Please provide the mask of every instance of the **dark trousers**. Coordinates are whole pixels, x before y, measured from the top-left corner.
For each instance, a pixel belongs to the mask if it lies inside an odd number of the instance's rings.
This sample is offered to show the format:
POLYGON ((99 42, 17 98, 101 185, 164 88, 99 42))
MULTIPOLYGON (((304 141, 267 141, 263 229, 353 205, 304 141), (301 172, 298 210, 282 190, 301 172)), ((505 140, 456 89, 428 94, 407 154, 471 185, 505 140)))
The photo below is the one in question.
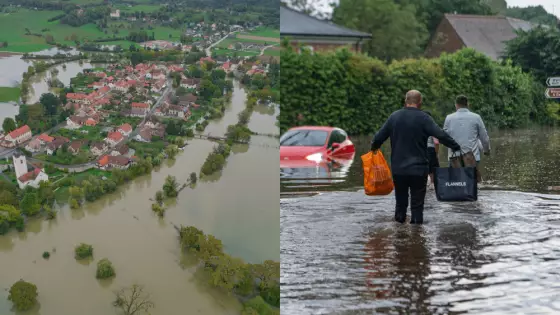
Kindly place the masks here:
POLYGON ((410 224, 423 224, 423 217, 424 201, 426 193, 427 176, 419 176, 399 175, 393 174, 393 180, 395 188, 396 205, 395 214, 395 221, 402 223, 404 223, 406 218, 407 209, 409 201, 409 190, 410 192, 411 217, 410 224))

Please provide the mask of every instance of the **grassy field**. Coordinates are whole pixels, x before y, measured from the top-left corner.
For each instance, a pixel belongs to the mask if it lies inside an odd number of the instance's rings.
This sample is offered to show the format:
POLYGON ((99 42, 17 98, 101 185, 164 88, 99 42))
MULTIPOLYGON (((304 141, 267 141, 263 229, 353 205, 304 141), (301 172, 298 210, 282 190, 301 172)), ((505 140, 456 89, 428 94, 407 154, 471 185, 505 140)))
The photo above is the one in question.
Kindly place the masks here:
MULTIPOLYGON (((0 29, 5 30, 10 30, 10 32, 4 31, 0 32, 0 42, 7 41, 9 46, 1 50, 16 52, 34 52, 53 47, 45 43, 45 38, 31 35, 26 35, 26 27, 31 33, 46 34, 53 35, 56 42, 73 46, 75 44, 70 38, 74 33, 81 42, 112 36, 101 31, 93 24, 89 24, 78 27, 74 27, 59 23, 59 21, 48 22, 48 19, 64 12, 61 11, 38 11, 22 9, 14 13, 0 15, 0 29), (49 29, 43 33, 44 29, 49 29)), ((146 30, 149 34, 154 33, 156 39, 169 40, 169 33, 175 39, 179 38, 181 34, 181 30, 174 29, 167 27, 157 27, 153 30, 146 30)), ((124 37, 131 31, 136 31, 140 30, 140 25, 136 24, 130 29, 126 28, 120 29, 116 37, 124 37)), ((120 45, 126 49, 133 43, 129 41, 115 41, 99 43, 106 45, 120 45)), ((129 26, 130 24, 123 22, 124 26, 129 26)), ((111 25, 118 25, 122 23, 114 23, 111 25)))
POLYGON ((21 91, 22 90, 18 87, 0 87, 0 102, 18 101, 20 97, 21 91))
POLYGON ((264 28, 259 28, 255 30, 250 32, 249 34, 255 36, 259 36, 275 38, 279 38, 280 36, 280 31, 276 29, 266 28, 262 27, 264 28))
POLYGON ((280 54, 281 50, 277 49, 269 49, 271 48, 264 50, 264 55, 267 56, 280 56, 280 54))
POLYGON ((159 9, 163 7, 159 5, 135 5, 131 7, 127 5, 118 5, 114 7, 120 10, 120 11, 129 12, 139 12, 144 11, 142 12, 149 13, 154 12, 159 10, 159 9))
POLYGON ((220 56, 224 55, 233 56, 234 53, 237 53, 237 56, 256 56, 260 54, 260 51, 238 51, 226 49, 218 49, 213 51, 213 53, 216 53, 216 55, 220 56))

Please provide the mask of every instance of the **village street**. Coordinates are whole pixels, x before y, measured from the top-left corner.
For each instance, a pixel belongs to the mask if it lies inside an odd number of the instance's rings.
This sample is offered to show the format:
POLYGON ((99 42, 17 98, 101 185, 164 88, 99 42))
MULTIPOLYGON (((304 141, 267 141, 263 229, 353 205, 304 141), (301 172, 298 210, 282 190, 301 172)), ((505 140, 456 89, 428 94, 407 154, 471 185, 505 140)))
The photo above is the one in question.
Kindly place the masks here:
POLYGON ((232 31, 225 36, 219 40, 215 42, 205 49, 206 55, 209 57, 211 57, 211 49, 227 38, 231 35, 232 35, 239 31, 232 31))

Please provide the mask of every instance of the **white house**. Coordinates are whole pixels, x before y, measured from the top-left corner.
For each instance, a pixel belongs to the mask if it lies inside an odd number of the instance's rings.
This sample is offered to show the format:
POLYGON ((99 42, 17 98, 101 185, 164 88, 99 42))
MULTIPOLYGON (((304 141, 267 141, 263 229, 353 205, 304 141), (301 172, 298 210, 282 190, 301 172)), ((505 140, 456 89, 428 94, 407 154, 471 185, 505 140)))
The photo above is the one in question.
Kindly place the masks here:
POLYGON ((120 18, 120 10, 118 9, 116 10, 115 11, 110 13, 110 17, 113 18, 120 18))
POLYGON ((48 181, 48 176, 42 169, 38 168, 28 172, 27 167, 26 157, 23 155, 16 154, 13 156, 13 160, 16 178, 20 189, 24 189, 26 186, 30 186, 34 188, 38 188, 41 181, 48 181))

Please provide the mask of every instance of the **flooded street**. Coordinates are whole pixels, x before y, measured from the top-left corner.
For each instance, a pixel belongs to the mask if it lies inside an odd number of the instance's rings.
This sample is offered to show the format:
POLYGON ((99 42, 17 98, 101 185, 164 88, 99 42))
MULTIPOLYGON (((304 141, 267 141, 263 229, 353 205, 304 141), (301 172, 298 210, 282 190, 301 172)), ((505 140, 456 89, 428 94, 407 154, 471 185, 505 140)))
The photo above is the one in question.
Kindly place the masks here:
MULTIPOLYGON (((180 310, 195 314, 238 314, 241 306, 235 298, 210 289, 188 261, 181 251, 174 225, 193 225, 222 240, 227 253, 250 262, 261 262, 266 259, 279 260, 279 229, 277 157, 278 149, 242 146, 235 147, 223 171, 206 180, 199 181, 194 189, 188 188, 181 192, 175 203, 169 206, 164 219, 159 219, 150 209, 151 201, 156 191, 161 189, 167 175, 176 176, 179 182, 184 182, 192 171, 198 173, 208 154, 216 144, 210 141, 193 139, 174 161, 168 160, 150 175, 141 177, 120 188, 117 193, 109 195, 94 203, 86 203, 82 209, 74 210, 65 207, 52 222, 40 220, 32 221, 24 233, 13 232, 0 238, 0 260, 3 266, 10 266, 0 270, 0 314, 10 314, 11 303, 7 300, 9 286, 20 278, 33 282, 38 286, 40 307, 29 314, 36 315, 82 314, 86 315, 113 314, 113 291, 136 282, 143 285, 152 296, 156 306, 151 315, 177 314, 180 310), (98 281, 95 277, 95 265, 98 260, 106 257, 112 261, 117 275, 111 282, 98 281), (82 242, 93 244, 95 261, 88 265, 77 262, 74 258, 74 246, 82 242), (40 255, 47 250, 52 252, 49 260, 44 260, 40 255)), ((222 136, 228 124, 237 122, 237 114, 245 108, 245 93, 236 83, 233 98, 222 119, 211 122, 204 132, 222 136)), ((269 124, 274 124, 275 116, 270 116, 269 124)))
MULTIPOLYGON (((560 250, 560 193, 553 191, 560 184, 560 129, 539 129, 491 133, 492 156, 482 160, 483 184, 476 203, 442 203, 437 201, 433 189, 427 193, 423 226, 402 225, 392 222, 394 211, 394 196, 368 197, 363 192, 360 155, 368 150, 370 138, 352 138, 358 149, 354 162, 305 170, 297 169, 281 169, 281 258, 282 314, 508 314, 558 314, 560 310, 556 297, 560 291, 560 250)), ((445 153, 440 155, 440 162, 444 162, 445 153)))

